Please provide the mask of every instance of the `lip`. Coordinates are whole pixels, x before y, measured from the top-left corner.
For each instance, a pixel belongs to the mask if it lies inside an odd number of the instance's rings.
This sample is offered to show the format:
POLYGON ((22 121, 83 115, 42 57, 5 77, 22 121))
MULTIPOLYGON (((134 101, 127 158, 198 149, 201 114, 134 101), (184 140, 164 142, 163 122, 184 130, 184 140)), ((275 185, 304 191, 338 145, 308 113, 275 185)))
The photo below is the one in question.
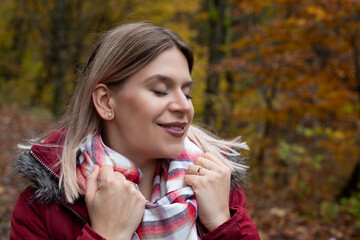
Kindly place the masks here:
POLYGON ((187 123, 185 122, 169 122, 171 123, 166 123, 158 124, 160 123, 156 124, 164 130, 171 135, 176 137, 180 137, 184 136, 185 132, 185 128, 187 125, 187 123))

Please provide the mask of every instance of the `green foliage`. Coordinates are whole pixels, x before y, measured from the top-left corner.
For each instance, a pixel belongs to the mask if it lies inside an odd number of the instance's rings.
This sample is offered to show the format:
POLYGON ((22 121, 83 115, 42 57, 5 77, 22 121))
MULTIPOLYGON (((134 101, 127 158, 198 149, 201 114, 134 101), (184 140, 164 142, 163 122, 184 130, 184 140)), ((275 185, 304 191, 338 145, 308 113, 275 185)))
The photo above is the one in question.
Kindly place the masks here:
POLYGON ((197 36, 197 30, 189 28, 193 22, 191 17, 199 8, 200 0, 190 1, 170 1, 166 0, 148 1, 141 0, 131 1, 117 1, 113 0, 107 1, 96 0, 86 1, 77 0, 69 1, 63 0, 38 2, 33 0, 4 0, 1 5, 0 12, 0 68, 0 100, 24 107, 35 105, 46 108, 52 108, 52 112, 57 115, 62 112, 75 84, 77 71, 73 66, 81 67, 86 60, 83 56, 87 55, 91 46, 96 40, 95 33, 105 30, 117 25, 125 20, 130 21, 140 20, 147 21, 173 29, 178 32, 188 43, 197 36))
POLYGON ((322 166, 321 162, 323 158, 321 155, 312 154, 308 152, 308 147, 296 143, 292 144, 288 143, 282 139, 281 138, 278 142, 279 152, 279 158, 283 160, 285 162, 289 164, 293 163, 296 164, 305 164, 312 167, 317 170, 320 170, 322 166))
POLYGON ((360 192, 354 194, 348 198, 342 198, 339 203, 326 201, 322 202, 320 206, 320 213, 324 221, 329 220, 334 220, 342 214, 347 214, 351 216, 354 220, 355 225, 359 228, 360 228, 360 192))
POLYGON ((320 208, 320 212, 324 220, 331 220, 331 221, 335 219, 338 215, 340 211, 340 207, 341 208, 337 203, 333 203, 328 201, 325 201, 321 203, 320 208))
POLYGON ((355 222, 356 226, 360 228, 360 193, 357 193, 355 194, 349 198, 347 198, 341 199, 341 204, 340 202, 341 209, 342 211, 351 215, 355 218, 355 222))
MULTIPOLYGON (((21 74, 21 75, 10 79, 6 79, 0 75, 0 101, 8 104, 13 105, 24 108, 31 107, 32 103, 32 97, 35 91, 36 91, 34 82, 38 78, 40 74, 43 70, 43 63, 35 59, 32 53, 32 49, 28 48, 29 49, 25 49, 21 61, 21 65, 17 66, 18 70, 21 74)), ((46 107, 45 103, 42 107, 46 107)))
POLYGON ((279 157, 283 160, 288 163, 300 163, 303 158, 303 157, 306 152, 306 148, 298 144, 290 144, 285 141, 282 139, 280 139, 279 142, 279 157))

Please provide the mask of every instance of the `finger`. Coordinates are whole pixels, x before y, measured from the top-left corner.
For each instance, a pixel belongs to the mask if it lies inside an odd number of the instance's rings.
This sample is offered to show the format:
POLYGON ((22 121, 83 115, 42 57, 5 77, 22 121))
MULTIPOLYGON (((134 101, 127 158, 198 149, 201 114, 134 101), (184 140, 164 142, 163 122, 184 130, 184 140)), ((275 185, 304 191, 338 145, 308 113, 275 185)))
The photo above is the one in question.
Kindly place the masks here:
POLYGON ((98 187, 98 181, 100 169, 98 165, 95 165, 95 166, 92 172, 86 179, 86 198, 91 199, 94 197, 98 187))
POLYGON ((100 170, 100 183, 103 182, 105 182, 109 180, 109 179, 113 179, 114 177, 114 171, 112 166, 108 165, 103 165, 100 170))
POLYGON ((195 192, 197 188, 197 185, 202 177, 203 176, 193 175, 185 175, 184 180, 186 184, 190 185, 193 189, 195 192))
POLYGON ((113 173, 115 178, 116 179, 125 181, 130 183, 135 184, 130 181, 128 181, 122 173, 117 171, 113 171, 115 172, 113 173))
POLYGON ((203 167, 207 169, 212 170, 216 169, 220 166, 218 165, 211 160, 207 158, 204 156, 205 157, 200 157, 196 158, 195 163, 195 164, 203 167))
POLYGON ((205 153, 205 156, 208 161, 209 164, 210 162, 217 165, 217 166, 216 170, 214 167, 214 171, 215 170, 223 175, 226 175, 230 177, 232 172, 230 167, 223 162, 217 157, 209 152, 205 153))
POLYGON ((210 171, 205 168, 199 165, 193 164, 191 165, 189 165, 188 172, 188 174, 195 175, 199 175, 203 176, 207 174, 210 171))
POLYGON ((130 181, 126 180, 127 181, 138 191, 140 191, 138 186, 139 185, 135 183, 130 181))

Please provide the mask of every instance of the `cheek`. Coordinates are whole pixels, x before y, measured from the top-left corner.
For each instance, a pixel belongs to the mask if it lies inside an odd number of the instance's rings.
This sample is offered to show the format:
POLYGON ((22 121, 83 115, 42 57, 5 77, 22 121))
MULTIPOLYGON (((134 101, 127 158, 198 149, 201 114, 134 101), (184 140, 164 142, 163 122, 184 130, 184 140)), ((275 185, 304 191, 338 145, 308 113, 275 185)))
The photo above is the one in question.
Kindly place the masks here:
POLYGON ((193 105, 192 104, 192 109, 189 113, 188 118, 189 116, 189 118, 191 122, 193 118, 195 113, 193 105))
POLYGON ((138 135, 139 133, 144 134, 150 134, 153 129, 153 125, 156 121, 158 117, 162 115, 164 107, 163 104, 155 99, 146 98, 138 98, 130 100, 131 99, 127 100, 129 104, 125 105, 123 110, 127 110, 122 112, 122 109, 119 109, 120 114, 125 114, 124 118, 130 128, 138 135))
POLYGON ((161 98, 155 97, 147 90, 140 90, 130 94, 125 95, 123 99, 123 101, 128 104, 127 105, 131 106, 130 109, 131 109, 138 112, 138 114, 142 114, 140 113, 146 114, 149 112, 153 112, 160 108, 163 104, 163 101, 159 101, 161 100, 161 98))

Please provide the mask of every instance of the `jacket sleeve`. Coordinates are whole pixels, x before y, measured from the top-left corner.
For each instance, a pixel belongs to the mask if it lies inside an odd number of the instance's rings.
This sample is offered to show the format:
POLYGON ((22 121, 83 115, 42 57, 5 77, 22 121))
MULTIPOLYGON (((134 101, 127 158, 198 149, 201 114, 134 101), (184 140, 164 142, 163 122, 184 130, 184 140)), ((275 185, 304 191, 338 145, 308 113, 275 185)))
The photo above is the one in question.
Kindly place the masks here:
POLYGON ((87 240, 91 239, 95 240, 99 239, 100 240, 105 240, 104 238, 99 235, 94 231, 93 230, 87 223, 82 230, 80 234, 76 239, 77 240, 87 240))
POLYGON ((207 233, 203 235, 203 240, 213 240, 228 239, 251 240, 260 240, 260 238, 256 227, 246 209, 246 200, 245 195, 243 191, 240 186, 233 188, 230 195, 230 200, 229 204, 230 208, 231 218, 227 221, 222 224, 212 231, 207 233))
MULTIPOLYGON (((10 240, 25 239, 33 239, 37 240, 48 239, 53 239, 54 237, 49 233, 46 219, 46 215, 45 211, 46 205, 41 205, 36 203, 36 200, 32 200, 29 196, 29 189, 26 189, 19 197, 15 205, 12 213, 11 220, 10 240)), ((83 239, 92 240, 105 240, 102 237, 92 230, 88 224, 86 224, 81 230, 76 240, 85 240, 83 239)))

